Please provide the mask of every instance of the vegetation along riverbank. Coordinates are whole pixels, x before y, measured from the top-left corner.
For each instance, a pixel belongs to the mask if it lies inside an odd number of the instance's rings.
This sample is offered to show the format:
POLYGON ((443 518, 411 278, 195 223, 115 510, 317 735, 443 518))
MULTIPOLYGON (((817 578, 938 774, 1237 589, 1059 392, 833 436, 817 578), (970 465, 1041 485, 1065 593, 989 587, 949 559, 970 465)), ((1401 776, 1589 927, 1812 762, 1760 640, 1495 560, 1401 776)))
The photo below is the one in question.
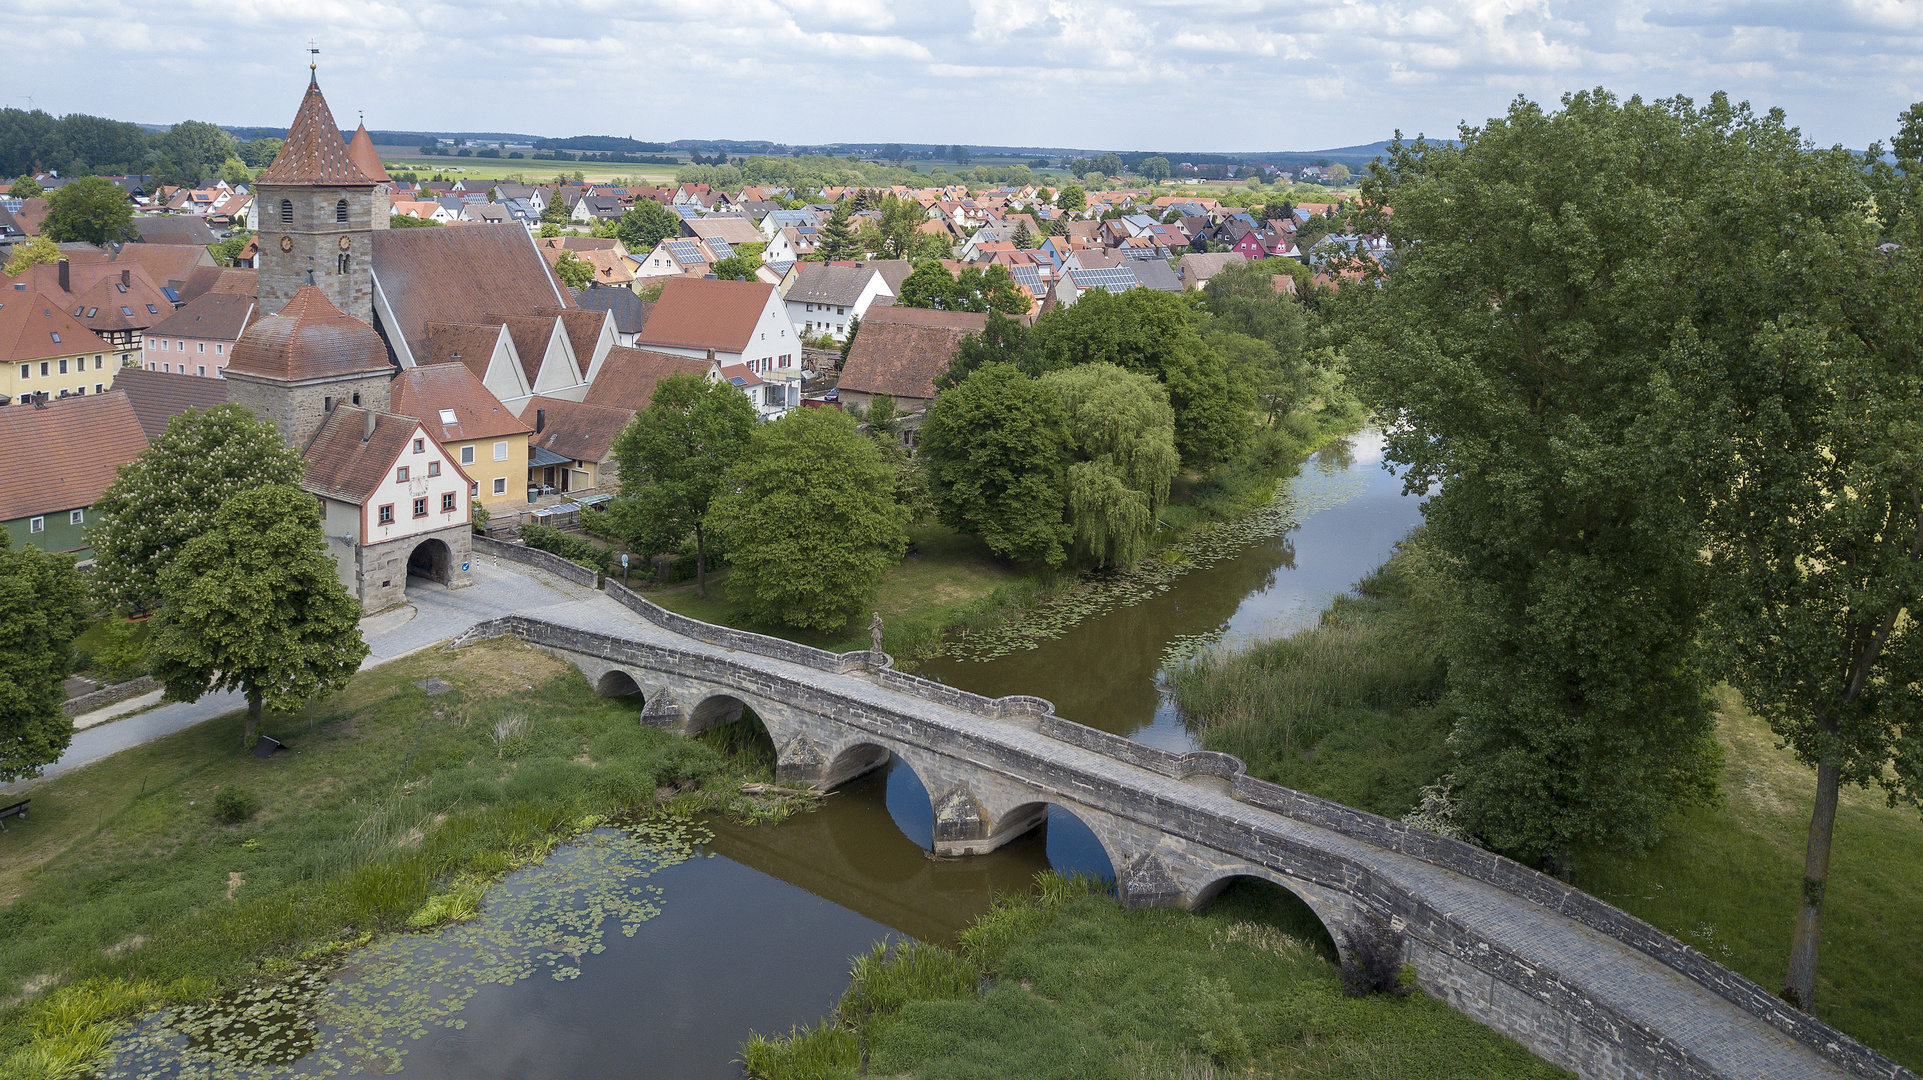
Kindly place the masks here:
MULTIPOLYGON (((1442 583, 1420 532, 1387 563, 1325 609, 1318 626, 1236 652, 1206 652, 1174 672, 1175 697, 1207 748, 1241 756, 1250 774, 1394 818, 1417 813, 1429 828, 1453 826, 1447 779, 1457 766, 1448 737, 1457 717, 1447 686, 1442 583)), ((1787 966, 1782 944, 1795 918, 1807 808, 1797 796, 1807 785, 1807 771, 1727 685, 1714 691, 1721 800, 1680 812, 1653 848, 1642 852, 1590 848, 1574 855, 1566 870, 1571 882, 1663 929, 1765 986, 1781 984, 1787 966)), ((1923 925, 1923 821, 1869 792, 1848 792, 1841 798, 1817 1016, 1913 1069, 1923 1066, 1923 1037, 1907 1019, 1923 1009, 1914 974, 1923 970, 1923 942, 1907 928, 1923 925)))
POLYGON ((748 819, 778 819, 798 805, 777 794, 742 794, 744 781, 771 781, 772 752, 733 729, 686 741, 637 724, 633 704, 598 697, 573 668, 526 646, 494 640, 455 652, 430 651, 365 672, 308 716, 268 716, 264 728, 291 746, 264 761, 236 748, 239 716, 210 722, 48 781, 34 789, 33 815, 0 838, 0 1075, 27 1080, 85 1075, 128 1020, 155 1008, 245 996, 387 934, 473 916, 487 883, 620 814, 681 821, 696 811, 723 810, 748 819))
POLYGON ((852 984, 832 1015, 776 1038, 757 1034, 742 1049, 746 1071, 761 1080, 840 1080, 861 1075, 948 1078, 1024 1077, 1039 1080, 1129 1080, 1151 1077, 1186 1080, 1243 1075, 1354 1080, 1416 1077, 1545 1078, 1569 1075, 1532 1057, 1520 1046, 1421 994, 1346 996, 1332 961, 1333 947, 1298 902, 1266 883, 1238 883, 1198 916, 1174 909, 1126 909, 1093 883, 1043 874, 1035 894, 1006 898, 960 935, 955 951, 914 943, 856 958, 852 984))

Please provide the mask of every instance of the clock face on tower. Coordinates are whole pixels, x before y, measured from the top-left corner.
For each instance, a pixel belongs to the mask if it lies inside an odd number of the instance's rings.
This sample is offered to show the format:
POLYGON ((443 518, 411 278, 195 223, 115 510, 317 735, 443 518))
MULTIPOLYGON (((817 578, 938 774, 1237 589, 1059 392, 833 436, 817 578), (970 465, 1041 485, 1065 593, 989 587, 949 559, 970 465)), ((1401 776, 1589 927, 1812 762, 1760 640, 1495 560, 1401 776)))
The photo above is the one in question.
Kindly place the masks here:
POLYGON ((339 238, 338 245, 339 249, 344 252, 349 251, 351 247, 351 241, 348 236, 343 235, 339 238))
POLYGON ((279 243, 280 249, 284 252, 291 252, 294 246, 294 242, 290 236, 282 236, 279 243))

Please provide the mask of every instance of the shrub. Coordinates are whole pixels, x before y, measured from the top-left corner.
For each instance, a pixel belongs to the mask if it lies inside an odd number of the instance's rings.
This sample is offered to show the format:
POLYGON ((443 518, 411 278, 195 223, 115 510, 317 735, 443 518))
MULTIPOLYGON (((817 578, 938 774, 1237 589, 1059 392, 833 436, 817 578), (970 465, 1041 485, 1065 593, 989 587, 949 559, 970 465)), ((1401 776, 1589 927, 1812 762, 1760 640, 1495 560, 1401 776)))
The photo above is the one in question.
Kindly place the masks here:
POLYGON ((1412 992, 1413 987, 1402 985, 1404 935, 1394 929, 1387 917, 1375 912, 1366 912, 1360 925, 1342 930, 1346 953, 1338 974, 1344 991, 1348 996, 1357 997, 1378 993, 1402 996, 1412 992))
POLYGON ((259 811, 261 805, 259 800, 249 789, 229 784, 219 789, 214 796, 215 815, 222 821, 229 824, 237 824, 250 818, 259 811))
POLYGON ((527 546, 546 551, 590 568, 603 571, 608 568, 611 553, 607 549, 552 527, 529 523, 519 525, 519 535, 527 546))

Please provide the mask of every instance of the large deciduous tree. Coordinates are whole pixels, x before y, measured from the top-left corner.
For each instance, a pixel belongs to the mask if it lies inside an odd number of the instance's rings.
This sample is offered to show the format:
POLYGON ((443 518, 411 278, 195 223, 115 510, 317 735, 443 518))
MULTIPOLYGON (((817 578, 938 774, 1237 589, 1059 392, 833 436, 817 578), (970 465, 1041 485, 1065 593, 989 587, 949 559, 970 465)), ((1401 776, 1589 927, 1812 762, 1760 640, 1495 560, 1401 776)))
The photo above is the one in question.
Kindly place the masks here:
POLYGON ((928 409, 921 430, 921 447, 938 515, 944 523, 981 537, 998 556, 1059 567, 1064 563, 1073 534, 1064 518, 1069 445, 1066 418, 1057 392, 1009 364, 992 363, 977 370, 935 399, 928 409))
POLYGON ((1174 414, 1165 388, 1150 375, 1126 371, 1111 364, 1089 364, 1051 373, 1040 380, 1059 396, 1065 416, 1072 461, 1067 470, 1067 512, 1079 561, 1096 566, 1127 566, 1144 554, 1180 462, 1174 439, 1174 414))
POLYGON ((612 513, 630 542, 656 552, 678 547, 691 533, 696 540, 697 589, 706 596, 707 527, 704 522, 713 498, 720 492, 724 471, 745 451, 756 424, 754 405, 732 384, 710 382, 695 375, 673 375, 657 383, 648 408, 640 412, 616 438, 613 451, 621 476, 622 495, 612 513))
POLYGON ((681 219, 673 211, 651 200, 637 200, 634 206, 624 212, 618 220, 617 235, 630 252, 638 258, 643 257, 663 240, 680 234, 681 219))
POLYGON ((877 446, 858 432, 852 418, 835 409, 803 409, 757 429, 746 452, 729 469, 707 515, 708 525, 728 548, 731 567, 729 595, 744 604, 754 618, 821 630, 835 630, 870 604, 885 568, 899 561, 907 545, 907 511, 895 500, 896 473, 877 446))
POLYGON ((132 462, 123 468, 95 505, 96 519, 88 535, 97 565, 89 580, 97 600, 116 611, 138 611, 159 603, 161 571, 188 543, 210 527, 221 504, 234 495, 269 484, 297 484, 304 474, 300 457, 271 424, 263 422, 242 406, 227 402, 205 410, 190 410, 172 418, 163 432, 132 462))
POLYGON ((368 651, 359 631, 360 605, 341 582, 337 564, 327 551, 315 497, 291 485, 271 484, 234 495, 221 505, 210 528, 188 542, 161 574, 162 604, 149 639, 148 657, 168 701, 191 702, 214 690, 239 690, 249 703, 243 741, 252 743, 263 709, 287 710, 344 686, 368 651))
POLYGON ((61 686, 72 668, 72 643, 84 623, 83 587, 69 557, 43 552, 33 547, 13 548, 5 532, 0 530, 0 783, 37 775, 43 766, 57 760, 73 738, 73 721, 59 709, 65 697, 61 686))
POLYGON ((42 234, 56 242, 83 242, 97 244, 129 240, 135 235, 132 225, 132 205, 126 192, 111 181, 100 177, 83 177, 61 187, 50 196, 48 213, 42 225, 42 234))

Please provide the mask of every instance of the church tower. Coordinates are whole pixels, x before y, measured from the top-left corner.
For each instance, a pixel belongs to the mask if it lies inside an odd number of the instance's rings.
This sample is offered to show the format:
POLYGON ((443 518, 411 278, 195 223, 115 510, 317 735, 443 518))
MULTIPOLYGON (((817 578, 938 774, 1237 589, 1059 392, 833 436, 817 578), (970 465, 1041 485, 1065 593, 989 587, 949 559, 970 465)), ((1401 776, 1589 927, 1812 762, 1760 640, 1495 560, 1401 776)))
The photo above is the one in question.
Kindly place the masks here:
MULTIPOLYGON (((372 230, 388 226, 384 207, 377 216, 377 190, 385 176, 371 177, 356 164, 322 94, 310 63, 310 84, 279 154, 255 182, 255 195, 259 209, 259 309, 262 316, 278 313, 303 286, 314 285, 341 311, 369 325, 373 322, 372 230)), ((366 157, 373 157, 370 138, 366 157)))

